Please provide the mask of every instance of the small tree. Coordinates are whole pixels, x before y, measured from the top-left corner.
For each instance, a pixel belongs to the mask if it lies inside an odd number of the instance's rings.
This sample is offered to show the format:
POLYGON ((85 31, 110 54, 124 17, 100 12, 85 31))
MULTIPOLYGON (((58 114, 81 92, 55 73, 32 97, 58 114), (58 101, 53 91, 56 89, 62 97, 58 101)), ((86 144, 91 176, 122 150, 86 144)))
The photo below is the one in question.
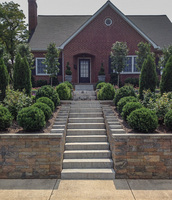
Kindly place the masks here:
POLYGON ((13 74, 14 82, 14 89, 17 90, 22 91, 24 88, 26 92, 26 94, 30 96, 31 94, 31 87, 32 89, 31 80, 31 71, 26 57, 23 58, 22 59, 20 54, 19 53, 16 57, 14 69, 14 76, 13 74))
POLYGON ((148 55, 147 58, 148 59, 145 59, 143 64, 142 67, 139 83, 139 98, 142 99, 143 97, 143 90, 147 90, 149 89, 152 91, 150 92, 155 92, 155 91, 157 80, 156 66, 154 57, 152 55, 148 55))
POLYGON ((171 56, 166 64, 164 69, 163 70, 162 79, 161 77, 160 87, 161 95, 165 92, 171 92, 172 90, 172 56, 171 56))
POLYGON ((138 45, 138 51, 136 51, 136 55, 138 56, 136 59, 137 64, 137 68, 140 72, 141 71, 143 63, 144 63, 144 61, 147 57, 147 56, 151 54, 151 48, 150 44, 142 42, 141 41, 138 45))
POLYGON ((120 74, 124 69, 126 65, 126 57, 128 53, 129 50, 128 49, 127 44, 123 42, 118 42, 117 40, 117 42, 113 44, 111 54, 111 65, 114 70, 118 73, 118 88, 119 86, 119 78, 120 74))
POLYGON ((99 73, 99 75, 105 75, 105 71, 104 68, 103 63, 101 63, 101 67, 99 73))
POLYGON ((2 56, 0 59, 0 101, 1 101, 5 98, 5 94, 6 88, 8 84, 9 78, 7 68, 4 63, 2 56))
POLYGON ((50 43, 47 49, 47 53, 45 55, 45 61, 42 63, 46 65, 46 70, 49 75, 50 73, 51 83, 51 87, 52 85, 52 79, 53 77, 57 77, 59 70, 59 66, 58 68, 59 64, 58 60, 60 52, 60 51, 57 50, 55 43, 50 43))
POLYGON ((68 75, 72 75, 71 67, 69 66, 69 62, 67 62, 65 74, 68 75))

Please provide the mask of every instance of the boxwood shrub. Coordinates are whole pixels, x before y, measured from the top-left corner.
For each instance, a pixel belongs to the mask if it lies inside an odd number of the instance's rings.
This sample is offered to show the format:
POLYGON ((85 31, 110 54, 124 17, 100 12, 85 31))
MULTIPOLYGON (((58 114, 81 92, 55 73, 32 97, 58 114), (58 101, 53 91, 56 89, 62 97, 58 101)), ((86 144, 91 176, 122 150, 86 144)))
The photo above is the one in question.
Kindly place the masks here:
POLYGON ((31 107, 24 108, 20 111, 19 112, 17 117, 17 121, 20 126, 26 131, 38 131, 42 129, 45 125, 45 116, 42 110, 36 107, 32 106, 29 106, 31 107))
POLYGON ((121 98, 117 104, 117 109, 119 112, 120 113, 121 113, 123 108, 125 105, 126 104, 129 102, 138 102, 138 99, 136 97, 132 96, 129 96, 121 98))
POLYGON ((63 82, 71 89, 73 89, 73 85, 68 81, 63 82))
POLYGON ((39 102, 47 104, 51 109, 52 113, 54 111, 55 107, 53 101, 47 97, 42 97, 36 100, 36 104, 37 103, 39 102))
POLYGON ((4 130, 10 127, 10 126, 12 122, 13 118, 11 114, 7 108, 2 106, 1 104, 0 107, 0 130, 4 130))
POLYGON ((172 110, 169 110, 166 114, 164 120, 166 126, 171 130, 172 130, 172 110))
POLYGON ((72 96, 71 93, 71 89, 66 85, 68 84, 62 83, 60 84, 56 87, 56 90, 59 95, 60 100, 70 100, 72 96))
POLYGON ((131 113, 128 117, 127 120, 130 126, 135 130, 139 132, 146 133, 151 133, 155 131, 155 130, 158 126, 158 119, 154 111, 151 110, 146 108, 139 108, 141 109, 137 109, 132 112, 131 113))
POLYGON ((121 114, 124 120, 127 120, 127 118, 130 114, 131 112, 137 109, 139 109, 143 107, 141 103, 139 102, 127 102, 129 103, 125 104, 122 110, 122 113, 121 114))
POLYGON ((52 114, 52 110, 51 109, 47 104, 39 102, 38 102, 34 104, 33 105, 33 106, 38 108, 42 110, 44 113, 46 122, 48 120, 49 120, 52 114))
POLYGON ((53 101, 55 106, 55 107, 59 105, 60 103, 60 99, 58 94, 54 89, 54 88, 49 85, 45 85, 47 86, 43 86, 39 89, 38 90, 36 94, 36 99, 39 99, 41 97, 47 97, 53 101))
POLYGON ((105 82, 101 82, 97 84, 96 89, 100 89, 106 85, 106 83, 105 82))
POLYGON ((105 84, 107 85, 103 85, 105 86, 101 88, 98 93, 98 99, 101 100, 113 100, 115 93, 114 86, 112 84, 108 83, 105 84))
POLYGON ((114 99, 115 106, 117 106, 117 104, 121 98, 128 96, 132 96, 136 97, 136 94, 133 87, 131 86, 124 86, 122 87, 116 91, 114 99))

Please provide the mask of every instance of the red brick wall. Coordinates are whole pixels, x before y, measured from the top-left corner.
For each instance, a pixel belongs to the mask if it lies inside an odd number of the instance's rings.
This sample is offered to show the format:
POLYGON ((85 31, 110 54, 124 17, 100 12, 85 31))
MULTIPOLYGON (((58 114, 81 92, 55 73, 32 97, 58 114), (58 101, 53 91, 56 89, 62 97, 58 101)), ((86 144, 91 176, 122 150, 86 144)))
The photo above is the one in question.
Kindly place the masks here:
MULTIPOLYGON (((97 78, 100 67, 102 62, 104 63, 105 73, 108 74, 109 61, 108 60, 110 53, 112 44, 118 41, 128 42, 127 43, 129 50, 129 55, 135 55, 135 50, 137 50, 137 46, 140 41, 146 42, 146 40, 137 32, 125 21, 109 6, 104 10, 89 24, 70 42, 65 46, 64 51, 64 55, 65 67, 67 62, 69 62, 71 66, 73 73, 73 82, 76 83, 78 82, 78 71, 73 68, 74 64, 77 64, 77 59, 73 57, 79 54, 91 54, 94 58, 91 64, 92 64, 91 68, 92 74, 91 79, 93 83, 97 82, 97 78), (109 17, 113 20, 113 24, 109 27, 104 24, 104 22, 107 17, 109 17)), ((109 75, 106 79, 106 81, 109 81, 109 75)))
POLYGON ((29 6, 29 11, 28 9, 29 13, 29 30, 31 34, 32 34, 35 29, 37 25, 37 5, 36 0, 28 0, 29 6))

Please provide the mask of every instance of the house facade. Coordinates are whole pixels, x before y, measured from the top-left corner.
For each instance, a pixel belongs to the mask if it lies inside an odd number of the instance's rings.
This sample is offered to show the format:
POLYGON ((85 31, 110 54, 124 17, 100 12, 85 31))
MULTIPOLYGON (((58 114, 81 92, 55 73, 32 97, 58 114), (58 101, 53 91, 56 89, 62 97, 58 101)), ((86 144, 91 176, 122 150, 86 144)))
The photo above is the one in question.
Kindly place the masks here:
POLYGON ((126 42, 129 49, 129 52, 127 58, 127 64, 124 70, 121 74, 121 81, 124 81, 128 77, 139 77, 140 71, 139 73, 136 67, 136 52, 138 43, 142 41, 151 44, 151 49, 156 55, 160 54, 163 47, 167 47, 172 44, 172 24, 166 15, 146 16, 126 16, 108 0, 93 16, 84 16, 80 15, 72 16, 63 16, 59 15, 55 16, 37 16, 37 5, 36 0, 28 0, 29 6, 29 29, 31 34, 29 43, 35 58, 35 68, 33 71, 33 75, 36 80, 43 79, 49 80, 49 75, 46 74, 45 67, 42 63, 44 59, 47 47, 53 41, 61 52, 59 62, 60 62, 58 78, 60 82, 65 81, 65 70, 68 61, 72 71, 72 83, 76 84, 80 83, 95 84, 98 80, 98 75, 102 62, 104 67, 107 83, 110 79, 110 74, 112 73, 110 55, 112 45, 117 41, 126 42))

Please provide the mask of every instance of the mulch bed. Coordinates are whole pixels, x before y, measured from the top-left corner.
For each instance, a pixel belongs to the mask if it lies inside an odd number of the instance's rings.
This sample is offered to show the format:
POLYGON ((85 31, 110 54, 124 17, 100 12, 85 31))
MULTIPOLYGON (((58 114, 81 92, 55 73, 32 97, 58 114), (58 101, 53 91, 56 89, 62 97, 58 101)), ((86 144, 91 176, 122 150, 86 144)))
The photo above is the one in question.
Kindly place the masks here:
MULTIPOLYGON (((47 121, 46 126, 44 127, 45 128, 39 131, 35 131, 34 133, 50 133, 51 130, 55 120, 58 114, 60 106, 58 107, 57 107, 53 113, 51 118, 47 121)), ((30 133, 25 131, 24 132, 23 128, 18 125, 16 121, 13 121, 13 122, 10 128, 9 128, 5 131, 0 131, 0 134, 17 133, 30 133)), ((33 134, 33 131, 32 132, 33 134)))
MULTIPOLYGON (((114 111, 115 114, 119 120, 120 124, 124 127, 123 128, 126 132, 127 133, 138 133, 138 132, 133 130, 128 124, 125 120, 122 119, 122 117, 118 112, 116 108, 117 107, 112 107, 114 111)), ((168 134, 172 133, 164 124, 160 124, 157 129, 156 129, 154 133, 168 134)))

